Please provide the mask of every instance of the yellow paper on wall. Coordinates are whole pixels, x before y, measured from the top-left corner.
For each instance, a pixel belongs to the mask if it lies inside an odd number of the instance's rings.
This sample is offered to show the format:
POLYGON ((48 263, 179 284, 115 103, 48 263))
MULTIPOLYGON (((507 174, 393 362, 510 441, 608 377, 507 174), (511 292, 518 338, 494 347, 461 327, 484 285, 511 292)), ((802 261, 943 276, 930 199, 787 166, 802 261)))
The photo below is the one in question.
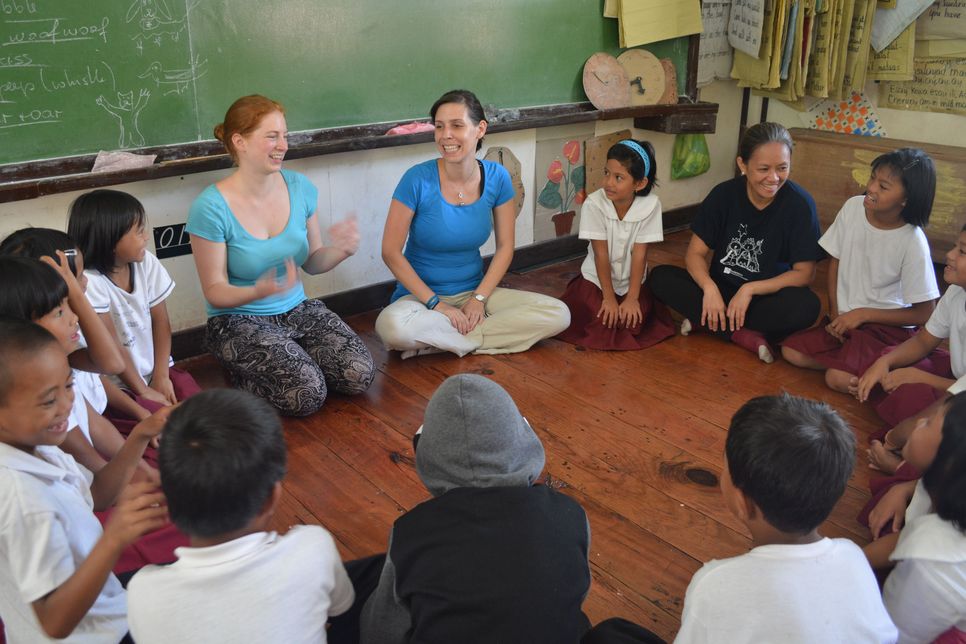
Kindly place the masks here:
POLYGON ((842 90, 845 97, 853 91, 861 92, 864 88, 870 49, 872 22, 877 0, 858 0, 855 6, 849 37, 846 55, 842 90))
POLYGON ((947 40, 919 40, 915 41, 915 58, 920 59, 959 58, 966 58, 966 39, 951 39, 947 40))
POLYGON ((897 0, 878 0, 878 7, 885 9, 892 9, 896 8, 897 0))
POLYGON ((607 18, 618 18, 620 4, 620 0, 605 0, 603 12, 603 16, 607 18))
POLYGON ((917 60, 914 65, 915 81, 901 82, 883 82, 880 94, 880 106, 899 109, 960 114, 966 114, 966 59, 917 60))
POLYGON ((913 80, 913 73, 914 57, 918 51, 918 46, 915 41, 915 23, 909 25, 896 39, 881 52, 871 52, 867 75, 867 79, 880 81, 884 80, 903 81, 913 80))
MULTIPOLYGON (((760 90, 755 93, 759 95, 777 99, 789 103, 796 101, 800 96, 798 89, 801 85, 800 80, 803 43, 803 32, 806 10, 805 2, 800 0, 800 5, 795 16, 795 23, 790 25, 791 31, 787 36, 785 48, 787 48, 787 38, 793 39, 788 68, 788 74, 786 79, 779 79, 780 83, 778 88, 773 90, 760 90)), ((779 68, 783 64, 779 62, 779 68)))
POLYGON ((808 62, 808 76, 806 84, 806 91, 808 95, 820 98, 828 98, 828 81, 830 69, 831 55, 832 30, 836 7, 842 0, 826 0, 825 5, 826 11, 817 14, 813 28, 815 32, 815 38, 810 58, 808 62))
POLYGON ((759 58, 754 58, 739 50, 735 49, 731 77, 738 80, 738 86, 759 88, 766 87, 769 80, 773 49, 775 10, 776 0, 768 0, 765 4, 762 20, 762 28, 759 58))
POLYGON ((856 1, 863 2, 863 0, 844 0, 838 5, 833 28, 831 49, 832 57, 828 85, 830 98, 840 99, 843 95, 842 90, 846 67, 846 61, 851 31, 852 20, 856 1))
POLYGON ((702 32, 700 0, 620 0, 619 13, 620 47, 625 48, 702 32))
POLYGON ((787 37, 786 30, 789 17, 790 3, 786 0, 777 0, 774 22, 775 35, 772 41, 772 54, 770 70, 768 82, 764 89, 775 89, 779 87, 781 83, 781 60, 786 38, 787 37))

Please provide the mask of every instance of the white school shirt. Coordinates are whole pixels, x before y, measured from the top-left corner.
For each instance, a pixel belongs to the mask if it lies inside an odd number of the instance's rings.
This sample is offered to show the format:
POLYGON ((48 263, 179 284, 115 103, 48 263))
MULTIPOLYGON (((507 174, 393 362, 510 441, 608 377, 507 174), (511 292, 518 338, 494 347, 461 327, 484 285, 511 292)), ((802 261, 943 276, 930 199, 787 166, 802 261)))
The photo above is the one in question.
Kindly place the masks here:
POLYGON ((958 378, 951 386, 947 388, 947 392, 951 395, 955 395, 963 391, 966 391, 966 375, 965 375, 958 378))
MULTIPOLYGON (((614 205, 601 188, 590 195, 581 207, 579 239, 607 241, 612 284, 616 295, 624 295, 628 292, 632 264, 631 259, 634 243, 663 242, 662 210, 660 201, 653 193, 645 197, 636 196, 623 220, 619 219, 614 205)), ((587 256, 581 267, 583 277, 600 287, 595 260, 593 245, 589 243, 587 256)))
POLYGON ((850 540, 824 538, 814 543, 801 545, 767 545, 754 548, 746 554, 723 560, 712 560, 696 572, 686 592, 681 628, 674 644, 717 642, 724 644, 759 644, 763 642, 786 644, 843 643, 895 643, 898 634, 883 604, 875 577, 862 550, 850 540))
POLYGON ((331 535, 321 526, 297 526, 281 536, 274 532, 257 532, 214 546, 198 548, 182 547, 175 549, 177 561, 169 566, 146 566, 133 577, 128 586, 128 616, 132 637, 140 644, 178 644, 191 641, 210 644, 248 642, 325 643, 327 617, 343 613, 351 607, 355 597, 353 587, 344 568, 331 535))
POLYGON ((883 591, 884 602, 898 629, 900 643, 930 642, 953 626, 966 633, 966 535, 949 522, 932 512, 927 493, 920 479, 906 515, 906 521, 890 560, 898 562, 887 579, 883 591), (922 507, 928 511, 922 514, 922 507))
POLYGON ((936 338, 949 339, 952 373, 957 379, 966 375, 966 293, 961 286, 949 285, 945 293, 940 299, 935 310, 925 325, 925 329, 936 338))
POLYGON ((90 416, 87 404, 98 414, 102 414, 107 405, 107 394, 99 375, 82 370, 74 369, 74 392, 75 396, 69 421, 77 423, 68 425, 71 429, 75 426, 79 427, 89 443, 93 443, 90 433, 90 416))
MULTIPOLYGON (((144 261, 131 264, 133 288, 131 294, 114 284, 108 277, 95 270, 85 270, 89 282, 86 294, 94 310, 99 314, 109 312, 121 343, 130 353, 137 371, 148 383, 154 370, 154 351, 150 308, 164 301, 174 289, 175 283, 161 263, 152 253, 146 252, 144 261)), ((121 386, 120 378, 112 377, 121 386)), ((174 363, 169 356, 169 365, 174 363)))
POLYGON ((868 222, 863 204, 864 197, 860 195, 846 200, 832 224, 820 239, 819 244, 833 257, 839 260, 836 289, 839 312, 844 313, 858 308, 897 309, 936 299, 940 296, 927 239, 921 228, 908 224, 892 230, 878 229, 868 222))
POLYGON ((33 455, 0 442, 0 608, 9 643, 32 643, 63 641, 81 644, 117 644, 127 631, 125 593, 116 577, 111 573, 95 603, 67 640, 51 640, 43 632, 30 604, 61 586, 88 555, 102 533, 101 525, 93 513, 93 503, 90 493, 91 474, 57 447, 45 446, 37 447, 33 455))

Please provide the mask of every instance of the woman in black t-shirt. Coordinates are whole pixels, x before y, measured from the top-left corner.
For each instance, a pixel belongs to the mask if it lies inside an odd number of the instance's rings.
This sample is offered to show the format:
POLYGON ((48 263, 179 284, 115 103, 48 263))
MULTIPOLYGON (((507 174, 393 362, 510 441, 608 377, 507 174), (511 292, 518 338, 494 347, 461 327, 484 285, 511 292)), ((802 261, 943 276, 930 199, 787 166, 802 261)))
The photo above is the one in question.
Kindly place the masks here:
POLYGON ((749 128, 741 139, 737 161, 742 176, 719 184, 706 196, 692 225, 693 234, 686 253, 686 269, 667 265, 655 267, 649 279, 655 296, 685 317, 680 330, 685 336, 697 325, 723 336, 754 353, 764 362, 773 362, 774 352, 769 344, 814 323, 821 308, 818 298, 808 287, 814 277, 816 262, 824 256, 818 243, 819 229, 814 201, 804 189, 788 179, 793 142, 786 128, 776 123, 762 123, 749 128))

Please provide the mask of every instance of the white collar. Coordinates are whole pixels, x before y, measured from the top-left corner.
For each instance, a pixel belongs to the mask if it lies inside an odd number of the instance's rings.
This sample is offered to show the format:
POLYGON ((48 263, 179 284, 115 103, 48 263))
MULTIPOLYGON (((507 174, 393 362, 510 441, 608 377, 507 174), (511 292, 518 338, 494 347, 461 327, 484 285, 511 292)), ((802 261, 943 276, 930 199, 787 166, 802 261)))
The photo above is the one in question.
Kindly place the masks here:
POLYGON ((248 557, 273 544, 279 539, 276 532, 269 532, 261 531, 250 534, 216 545, 204 547, 180 547, 175 549, 179 566, 200 567, 216 566, 248 557))
POLYGON ((653 211, 657 202, 657 197, 652 194, 642 197, 635 196, 634 200, 631 204, 623 220, 619 219, 613 202, 604 194, 603 189, 600 189, 600 194, 604 203, 605 213, 607 217, 624 223, 629 223, 641 221, 647 218, 653 211))
MULTIPOLYGON (((67 469, 67 459, 71 458, 57 447, 51 446, 38 446, 33 455, 4 443, 0 443, 0 467, 5 467, 12 470, 22 472, 48 481, 68 481, 72 479, 82 480, 80 473, 67 469)), ((83 485, 88 484, 84 480, 83 485)))

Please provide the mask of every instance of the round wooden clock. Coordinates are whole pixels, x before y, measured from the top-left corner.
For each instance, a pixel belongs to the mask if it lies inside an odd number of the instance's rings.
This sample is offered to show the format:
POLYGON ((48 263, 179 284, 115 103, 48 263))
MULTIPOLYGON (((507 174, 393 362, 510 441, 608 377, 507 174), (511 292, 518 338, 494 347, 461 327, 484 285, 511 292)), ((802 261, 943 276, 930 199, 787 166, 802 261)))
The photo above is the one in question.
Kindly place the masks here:
POLYGON ((585 64, 583 70, 583 87, 588 98, 597 109, 602 110, 623 108, 631 106, 630 88, 625 70, 615 57, 603 52, 599 52, 592 55, 585 64))
POLYGON ((642 49, 629 49, 616 58, 625 71, 628 80, 630 93, 630 102, 631 106, 653 105, 658 104, 664 94, 666 85, 665 70, 659 59, 649 51, 642 49))

